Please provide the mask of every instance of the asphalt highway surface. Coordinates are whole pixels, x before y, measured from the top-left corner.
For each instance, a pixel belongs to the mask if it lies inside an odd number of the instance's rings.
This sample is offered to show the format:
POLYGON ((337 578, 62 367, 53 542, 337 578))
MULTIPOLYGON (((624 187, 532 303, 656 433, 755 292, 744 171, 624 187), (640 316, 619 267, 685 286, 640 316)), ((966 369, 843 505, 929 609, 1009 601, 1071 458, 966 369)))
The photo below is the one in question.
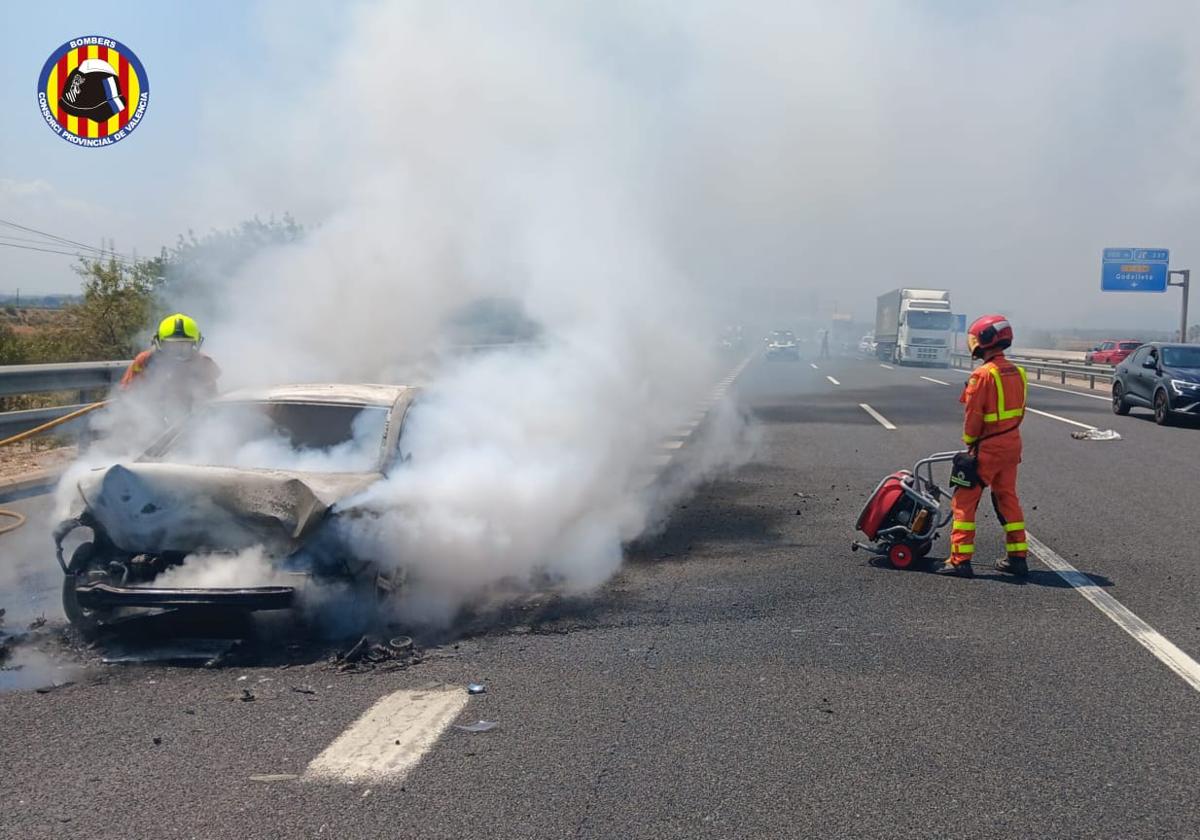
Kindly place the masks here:
MULTIPOLYGON (((623 572, 591 598, 534 598, 424 642, 427 658, 412 667, 343 673, 309 649, 289 649, 286 634, 263 660, 214 668, 100 665, 94 651, 77 654, 68 684, 41 694, 26 687, 0 694, 0 835, 7 837, 827 838, 1200 837, 1197 769, 1200 696, 1186 669, 1173 670, 1151 649, 1161 641, 1200 658, 1200 586, 1193 535, 1200 464, 1200 428, 1156 426, 1145 412, 1116 418, 1105 400, 1069 389, 1031 388, 1021 481, 1029 531, 1050 552, 1079 571, 1073 582, 1106 593, 1144 623, 1129 631, 1036 557, 1023 583, 987 568, 1004 544, 989 504, 982 504, 973 581, 879 567, 849 549, 860 506, 882 476, 929 453, 959 448, 963 371, 890 367, 859 359, 790 362, 755 359, 728 393, 757 423, 762 438, 750 463, 709 483, 673 510, 661 534, 631 547, 623 572), (1086 425, 1120 432, 1120 441, 1077 441, 1069 433, 1086 425), (498 724, 484 733, 454 728, 480 719, 498 724)), ((0 539, 0 554, 44 538, 47 575, 9 617, 46 611, 54 651, 57 573, 45 534, 49 500, 40 496, 4 505, 31 514, 26 528, 0 539)))

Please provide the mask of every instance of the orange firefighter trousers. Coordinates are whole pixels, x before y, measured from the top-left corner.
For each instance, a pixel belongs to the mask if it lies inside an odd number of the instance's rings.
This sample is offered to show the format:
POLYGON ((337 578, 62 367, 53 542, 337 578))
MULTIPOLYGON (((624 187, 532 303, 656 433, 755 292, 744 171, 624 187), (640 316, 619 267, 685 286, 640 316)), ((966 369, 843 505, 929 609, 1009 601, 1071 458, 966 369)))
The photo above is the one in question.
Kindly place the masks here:
MULTIPOLYGON (((1025 532, 1024 514, 1016 491, 1018 468, 1021 458, 1021 443, 1018 435, 1002 436, 993 442, 982 441, 978 455, 978 472, 987 489, 991 490, 993 505, 1005 532, 1006 553, 1011 557, 1025 557, 1028 550, 1025 532)), ((978 486, 971 489, 957 488, 952 499, 953 521, 951 543, 951 562, 957 564, 970 561, 975 551, 976 511, 985 487, 978 486)))

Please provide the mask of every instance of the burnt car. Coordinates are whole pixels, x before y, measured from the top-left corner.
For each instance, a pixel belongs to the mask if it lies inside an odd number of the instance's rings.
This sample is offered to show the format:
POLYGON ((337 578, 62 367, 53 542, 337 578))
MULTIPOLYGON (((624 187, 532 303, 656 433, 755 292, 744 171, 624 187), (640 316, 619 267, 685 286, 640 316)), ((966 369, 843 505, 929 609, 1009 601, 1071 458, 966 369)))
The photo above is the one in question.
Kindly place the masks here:
POLYGON ((399 571, 386 572, 370 561, 358 557, 344 544, 338 522, 347 512, 340 505, 379 481, 392 466, 404 460, 400 445, 402 427, 418 389, 406 386, 312 384, 230 392, 203 405, 161 437, 137 460, 92 470, 77 480, 71 515, 54 530, 58 561, 64 572, 62 599, 67 618, 86 635, 93 635, 105 625, 152 609, 221 608, 244 612, 290 608, 296 600, 297 586, 280 584, 245 586, 196 586, 156 585, 156 579, 178 577, 190 558, 222 558, 237 563, 246 555, 289 580, 310 577, 343 578, 379 591, 398 587, 399 571), (91 530, 91 536, 64 561, 64 539, 79 527, 91 530))

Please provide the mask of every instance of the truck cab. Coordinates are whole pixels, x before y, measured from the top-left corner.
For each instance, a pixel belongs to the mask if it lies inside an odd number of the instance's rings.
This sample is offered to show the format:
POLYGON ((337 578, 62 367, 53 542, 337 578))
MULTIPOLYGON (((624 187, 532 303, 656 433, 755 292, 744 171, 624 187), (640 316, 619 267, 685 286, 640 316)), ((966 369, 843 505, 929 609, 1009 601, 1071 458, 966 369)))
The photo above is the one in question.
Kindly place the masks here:
POLYGON ((949 365, 953 333, 953 320, 949 292, 944 290, 898 289, 881 296, 878 301, 876 333, 877 353, 881 360, 889 360, 899 364, 919 364, 945 367, 949 365))
POLYGON ((895 361, 948 366, 953 320, 948 301, 942 307, 934 307, 935 301, 903 301, 901 311, 895 361))

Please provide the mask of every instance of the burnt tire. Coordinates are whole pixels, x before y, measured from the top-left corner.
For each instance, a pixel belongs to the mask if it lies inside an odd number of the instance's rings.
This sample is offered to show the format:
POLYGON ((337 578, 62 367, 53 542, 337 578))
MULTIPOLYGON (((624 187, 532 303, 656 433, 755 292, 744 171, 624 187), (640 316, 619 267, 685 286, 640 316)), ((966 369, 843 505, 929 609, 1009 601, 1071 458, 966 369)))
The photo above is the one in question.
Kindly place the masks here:
POLYGON ((1125 416, 1130 413, 1130 406, 1125 397, 1124 390, 1120 383, 1113 384, 1112 399, 1112 409, 1115 415, 1125 416))
POLYGON ((94 544, 86 541, 75 549, 68 564, 68 572, 64 577, 62 587, 62 604, 63 610, 70 623, 86 641, 93 639, 100 633, 106 618, 110 617, 110 612, 83 608, 78 602, 77 587, 93 564, 96 556, 94 544))
POLYGON ((1161 390, 1156 393, 1154 400, 1154 419, 1157 424, 1161 426, 1170 425, 1172 421, 1170 405, 1166 392, 1161 390))

